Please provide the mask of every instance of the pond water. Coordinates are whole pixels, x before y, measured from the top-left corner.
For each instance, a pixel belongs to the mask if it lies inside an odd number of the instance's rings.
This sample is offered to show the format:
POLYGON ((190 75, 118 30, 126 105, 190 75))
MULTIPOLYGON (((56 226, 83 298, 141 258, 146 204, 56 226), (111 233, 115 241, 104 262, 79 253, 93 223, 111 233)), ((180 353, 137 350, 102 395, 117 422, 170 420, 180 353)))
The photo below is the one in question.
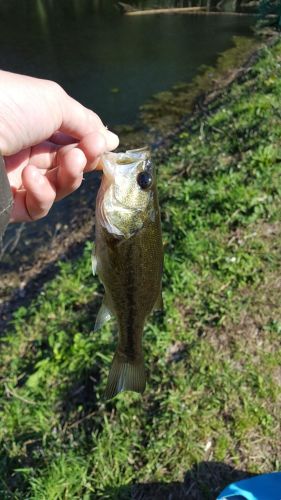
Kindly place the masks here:
MULTIPOLYGON (((5 0, 0 1, 0 68, 57 81, 74 97, 97 112, 110 128, 119 123, 134 123, 139 108, 152 94, 167 89, 179 81, 191 81, 202 64, 213 65, 218 54, 231 46, 233 35, 251 35, 251 26, 254 20, 251 16, 213 15, 180 15, 122 16, 114 2, 90 0, 5 0)), ((25 226, 21 236, 22 254, 28 250, 29 254, 52 235, 52 229, 62 218, 67 225, 73 213, 78 213, 82 201, 94 205, 94 197, 91 182, 85 182, 82 189, 56 206, 45 220, 25 226)), ((19 226, 15 225, 8 228, 6 239, 12 241, 14 232, 19 226)))
POLYGON ((100 2, 85 0, 62 0, 58 1, 46 0, 1 0, 0 5, 0 68, 56 80, 72 95, 89 107, 97 111, 109 126, 134 121, 139 106, 154 93, 168 88, 175 83, 192 79, 201 64, 213 64, 218 53, 230 46, 233 35, 249 35, 249 25, 252 19, 246 16, 168 15, 142 16, 122 16, 111 1, 100 2))

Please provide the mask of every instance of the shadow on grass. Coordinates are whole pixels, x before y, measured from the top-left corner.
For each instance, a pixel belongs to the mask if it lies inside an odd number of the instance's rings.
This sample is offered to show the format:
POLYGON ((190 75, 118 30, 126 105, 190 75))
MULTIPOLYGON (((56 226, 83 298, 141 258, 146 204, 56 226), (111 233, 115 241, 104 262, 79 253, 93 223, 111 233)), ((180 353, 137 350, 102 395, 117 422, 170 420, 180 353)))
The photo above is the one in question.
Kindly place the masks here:
POLYGON ((56 276, 58 272, 58 261, 74 259, 81 256, 85 247, 85 241, 83 241, 72 244, 68 250, 63 253, 63 257, 58 258, 56 261, 42 265, 42 269, 33 277, 29 279, 24 289, 24 298, 20 289, 15 288, 9 299, 1 304, 0 311, 0 335, 5 332, 5 329, 9 324, 15 311, 20 307, 28 307, 35 297, 36 298, 45 284, 56 276))
POLYGON ((66 390, 60 395, 60 403, 57 409, 60 415, 60 421, 63 431, 66 436, 73 433, 77 428, 81 433, 82 429, 85 435, 90 435, 94 431, 100 430, 102 426, 102 416, 98 402, 95 388, 100 379, 100 374, 98 366, 94 366, 91 370, 83 370, 80 374, 80 376, 71 380, 66 390))
POLYGON ((246 471, 238 470, 226 464, 219 462, 208 462, 204 461, 196 465, 186 473, 183 482, 169 482, 142 483, 109 489, 105 493, 104 498, 109 498, 113 500, 202 500, 215 500, 221 491, 229 484, 254 475, 246 471))
MULTIPOLYGON (((215 500, 221 491, 229 484, 252 476, 254 475, 246 471, 238 470, 226 464, 219 462, 206 462, 204 461, 192 467, 185 475, 183 482, 162 482, 140 483, 118 487, 107 488, 102 494, 94 494, 89 497, 92 500, 96 500, 100 498, 114 500, 215 500)), ((24 478, 15 474, 13 480, 11 477, 8 484, 3 480, 0 486, 1 499, 18 498, 18 496, 10 496, 15 489, 20 487, 21 491, 28 487, 28 482, 25 483, 24 478)), ((0 457, 0 469, 8 468, 4 457, 0 457)), ((13 468, 13 463, 12 459, 9 468, 13 468)))

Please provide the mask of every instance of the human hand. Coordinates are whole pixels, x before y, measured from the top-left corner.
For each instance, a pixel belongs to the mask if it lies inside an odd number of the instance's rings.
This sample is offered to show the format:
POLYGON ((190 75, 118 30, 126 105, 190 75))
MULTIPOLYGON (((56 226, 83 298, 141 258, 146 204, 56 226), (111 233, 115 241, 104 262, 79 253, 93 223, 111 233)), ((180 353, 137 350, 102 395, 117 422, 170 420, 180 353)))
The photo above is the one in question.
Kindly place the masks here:
POLYGON ((46 215, 55 201, 62 199, 79 187, 83 179, 83 173, 100 167, 99 158, 102 153, 115 149, 118 145, 119 141, 116 135, 106 129, 101 120, 94 112, 86 108, 68 95, 56 82, 0 71, 0 151, 4 157, 9 180, 14 196, 14 205, 11 220, 15 222, 36 220, 46 215))

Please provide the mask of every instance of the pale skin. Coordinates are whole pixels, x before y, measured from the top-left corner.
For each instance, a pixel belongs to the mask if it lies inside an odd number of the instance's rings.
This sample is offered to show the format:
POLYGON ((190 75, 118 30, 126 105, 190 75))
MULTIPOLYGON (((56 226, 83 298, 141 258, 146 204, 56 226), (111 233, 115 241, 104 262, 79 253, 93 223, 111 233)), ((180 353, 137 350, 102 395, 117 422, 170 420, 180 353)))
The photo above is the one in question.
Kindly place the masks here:
POLYGON ((101 167, 100 157, 104 152, 113 150, 117 147, 119 142, 118 137, 106 128, 97 114, 86 108, 70 96, 56 82, 29 77, 8 72, 0 71, 0 151, 4 157, 9 180, 14 196, 14 204, 11 221, 15 222, 36 220, 47 215, 54 202, 61 199, 76 190, 82 182, 84 173, 101 167))

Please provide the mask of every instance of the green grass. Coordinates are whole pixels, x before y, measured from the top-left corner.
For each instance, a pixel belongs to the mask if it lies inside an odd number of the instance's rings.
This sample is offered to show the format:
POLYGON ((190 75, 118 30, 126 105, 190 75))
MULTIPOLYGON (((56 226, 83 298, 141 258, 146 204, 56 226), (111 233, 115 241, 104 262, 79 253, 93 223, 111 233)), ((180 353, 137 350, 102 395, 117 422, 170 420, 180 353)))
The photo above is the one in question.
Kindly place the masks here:
POLYGON ((144 346, 149 379, 144 397, 126 392, 111 402, 104 403, 102 396, 114 350, 113 323, 94 334, 93 326, 102 295, 101 287, 91 273, 90 255, 91 243, 87 242, 83 257, 75 261, 60 263, 57 277, 49 282, 28 308, 20 308, 2 339, 0 373, 0 498, 48 500, 73 499, 146 499, 179 498, 212 499, 227 482, 249 474, 276 470, 280 465, 281 352, 280 347, 281 324, 280 320, 281 166, 281 43, 270 49, 264 49, 260 59, 240 84, 236 83, 210 106, 210 113, 188 123, 185 131, 169 153, 169 160, 159 166, 159 189, 162 210, 165 252, 164 291, 165 315, 151 318, 145 329, 144 346))

